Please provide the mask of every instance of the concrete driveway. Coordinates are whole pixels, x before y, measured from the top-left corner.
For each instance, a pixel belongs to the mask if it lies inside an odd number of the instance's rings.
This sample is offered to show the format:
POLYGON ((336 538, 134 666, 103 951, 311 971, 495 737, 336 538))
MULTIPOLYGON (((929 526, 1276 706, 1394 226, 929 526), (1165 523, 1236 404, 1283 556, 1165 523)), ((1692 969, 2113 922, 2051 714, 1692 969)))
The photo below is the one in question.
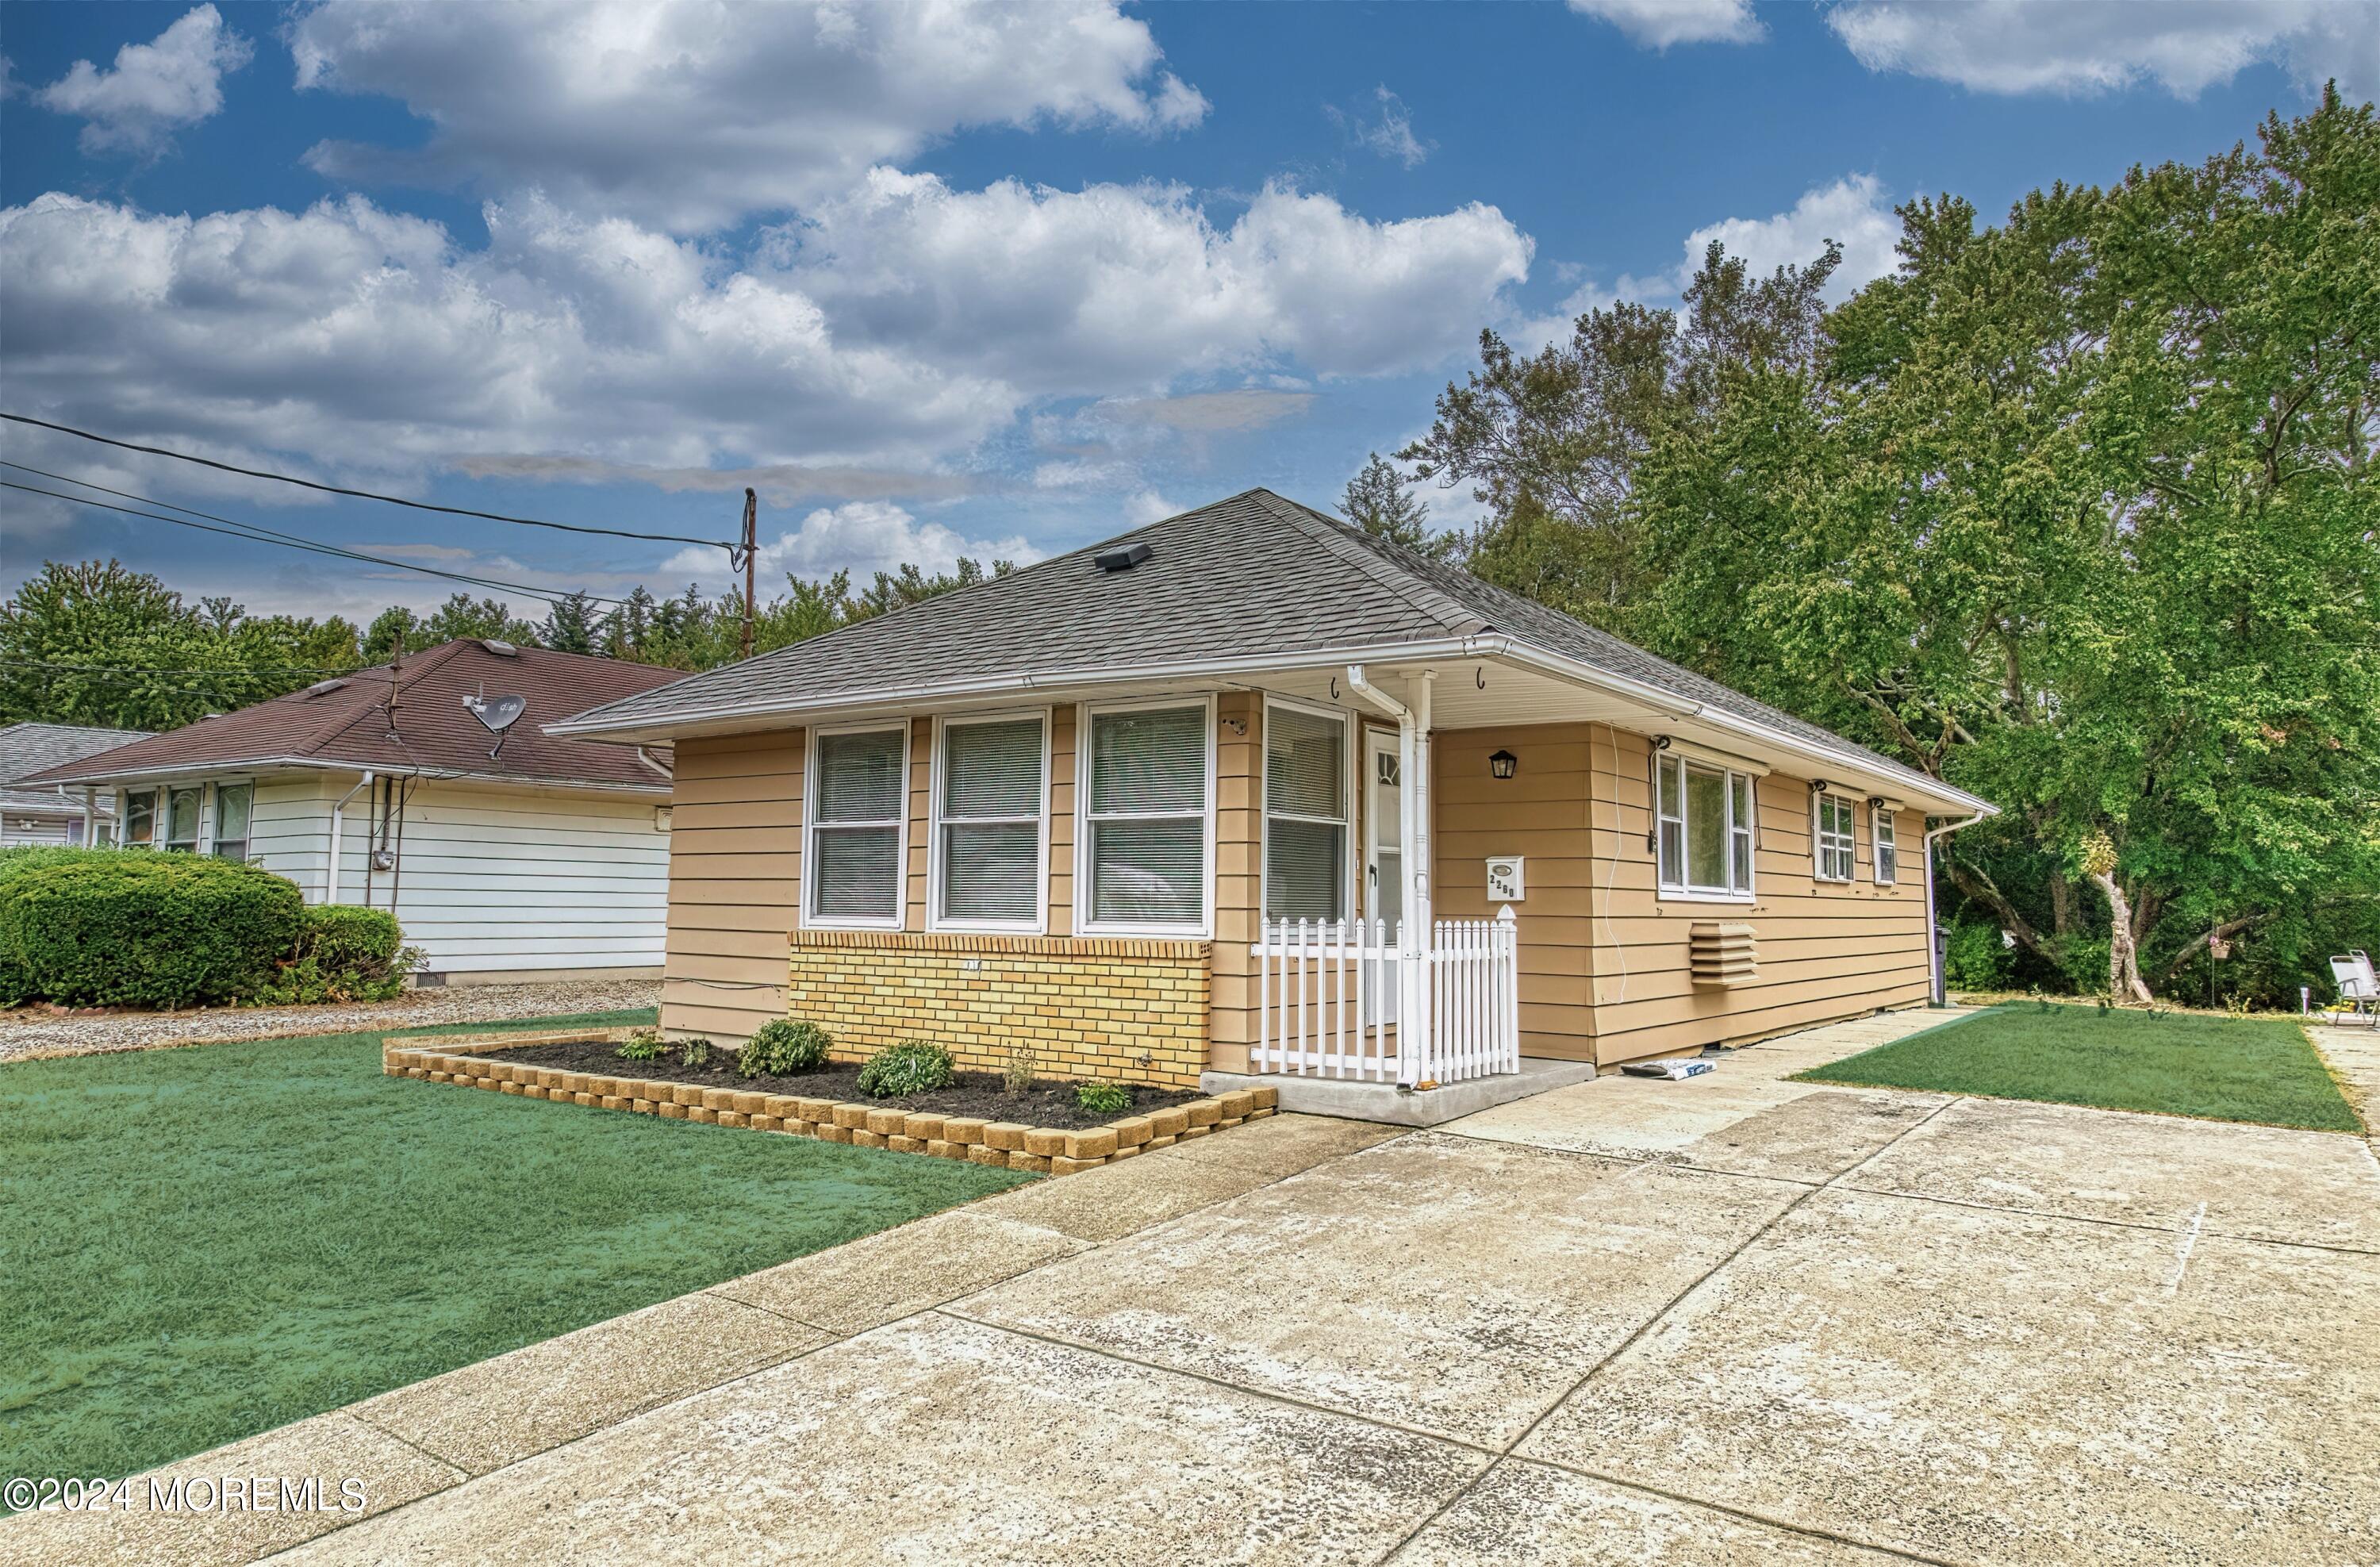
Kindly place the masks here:
POLYGON ((174 1465, 185 1476, 298 1474, 363 1481, 366 1512, 20 1518, 0 1526, 0 1561, 245 1560, 284 1549, 303 1562, 836 1561, 2248 1562, 2380 1562, 2380 1163, 2360 1137, 1790 1083, 1785 1075, 1931 1021, 1902 1016, 1836 1026, 1730 1056, 1714 1075, 1678 1085, 1605 1077, 1418 1134, 1292 1116, 978 1203, 174 1465))

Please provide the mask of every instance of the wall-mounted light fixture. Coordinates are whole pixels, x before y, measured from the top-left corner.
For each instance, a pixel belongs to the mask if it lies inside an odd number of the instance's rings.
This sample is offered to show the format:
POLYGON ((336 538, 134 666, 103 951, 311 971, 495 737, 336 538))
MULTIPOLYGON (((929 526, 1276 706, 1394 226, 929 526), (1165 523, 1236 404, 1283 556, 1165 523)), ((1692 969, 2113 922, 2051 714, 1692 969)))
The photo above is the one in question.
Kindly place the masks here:
POLYGON ((1810 786, 1813 793, 1821 794, 1830 791, 1832 786, 1830 782, 1822 779, 1812 781, 1810 786))
POLYGON ((1656 750, 1667 750, 1670 747, 1671 742, 1670 737, 1665 735, 1652 737, 1652 745, 1656 750))
POLYGON ((1238 717, 1226 717, 1221 720, 1222 724, 1236 735, 1245 736, 1247 732, 1247 722, 1238 717))
POLYGON ((1510 780, 1517 774, 1517 757, 1509 750, 1500 748, 1488 758, 1492 776, 1500 780, 1510 780))

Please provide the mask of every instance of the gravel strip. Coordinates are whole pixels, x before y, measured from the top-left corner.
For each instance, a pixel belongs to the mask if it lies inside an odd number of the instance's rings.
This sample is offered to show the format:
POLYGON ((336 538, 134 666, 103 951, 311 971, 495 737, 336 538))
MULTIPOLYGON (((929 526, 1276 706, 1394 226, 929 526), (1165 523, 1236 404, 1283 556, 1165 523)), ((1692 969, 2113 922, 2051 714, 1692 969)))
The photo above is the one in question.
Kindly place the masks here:
POLYGON ((417 990, 388 1002, 259 1008, 211 1008, 175 1013, 146 1012, 76 1017, 53 1015, 37 1008, 0 1013, 0 1061, 151 1049, 260 1038, 301 1036, 492 1021, 654 1006, 660 1003, 661 984, 652 979, 616 979, 417 990))

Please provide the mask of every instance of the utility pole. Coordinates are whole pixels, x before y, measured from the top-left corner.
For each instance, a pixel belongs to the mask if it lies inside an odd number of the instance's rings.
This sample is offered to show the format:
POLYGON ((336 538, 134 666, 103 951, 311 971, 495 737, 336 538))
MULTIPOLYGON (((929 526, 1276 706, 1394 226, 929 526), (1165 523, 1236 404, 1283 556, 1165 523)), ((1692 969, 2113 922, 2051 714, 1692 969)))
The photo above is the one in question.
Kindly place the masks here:
POLYGON ((745 505, 743 518, 743 547, 745 574, 742 657, 748 660, 753 655, 755 628, 755 562, 757 552, 757 497, 755 490, 747 487, 745 492, 745 505))

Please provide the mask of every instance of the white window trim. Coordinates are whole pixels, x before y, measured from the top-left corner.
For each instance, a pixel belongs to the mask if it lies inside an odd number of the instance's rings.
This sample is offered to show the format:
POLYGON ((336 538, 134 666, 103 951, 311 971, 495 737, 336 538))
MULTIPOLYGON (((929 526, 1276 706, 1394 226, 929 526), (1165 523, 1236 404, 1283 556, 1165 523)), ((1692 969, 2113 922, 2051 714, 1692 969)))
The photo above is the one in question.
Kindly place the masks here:
POLYGON ((241 842, 250 846, 243 855, 241 863, 256 864, 252 849, 256 837, 257 781, 253 775, 239 775, 210 781, 205 807, 203 831, 206 846, 203 852, 212 857, 219 837, 217 815, 220 808, 221 792, 227 787, 247 787, 249 793, 249 819, 248 834, 241 842))
POLYGON ((186 852, 196 857, 206 857, 211 854, 213 788, 212 781, 199 780, 177 784, 162 784, 158 791, 159 815, 150 847, 167 850, 171 845, 163 833, 170 826, 172 796, 187 789, 198 795, 197 821, 194 835, 186 852))
POLYGON ((1899 843, 1897 817, 1899 808, 1888 800, 1870 804, 1871 875, 1875 884, 1882 886, 1897 885, 1899 879, 1899 843), (1887 875, 1884 868, 1885 860, 1886 832, 1890 829, 1894 873, 1887 875))
MULTIPOLYGON (((1218 719, 1216 699, 1211 694, 1199 698, 1167 698, 1078 704, 1076 711, 1074 809, 1074 931, 1084 937, 1122 936, 1187 940, 1211 939, 1215 922, 1218 846, 1218 719), (1091 884, 1091 722, 1096 715, 1137 711, 1173 711, 1195 706, 1203 710, 1205 747, 1202 845, 1202 912, 1196 925, 1096 920, 1094 891, 1091 884)), ((1188 813, 1111 813, 1108 820, 1173 820, 1188 813)))
MULTIPOLYGON (((1047 931, 1051 782, 1052 709, 1043 707, 940 715, 934 721, 929 765, 928 867, 926 929, 930 931, 1041 934, 1047 931), (1027 920, 951 919, 941 915, 944 878, 943 779, 946 732, 951 728, 1030 719, 1040 722, 1042 742, 1035 872, 1035 915, 1027 920)), ((962 821, 1010 821, 1023 819, 965 818, 962 821)))
POLYGON ((153 785, 140 788, 126 787, 117 789, 115 819, 118 825, 117 841, 114 846, 146 850, 158 848, 160 786, 153 785), (151 801, 151 832, 148 839, 135 843, 125 836, 130 819, 129 804, 133 797, 147 795, 151 801))
MULTIPOLYGON (((1687 904, 1748 905, 1756 902, 1759 801, 1757 788, 1759 774, 1710 759, 1693 750, 1673 750, 1654 749, 1653 792, 1647 806, 1651 817, 1657 901, 1687 904), (1743 779, 1751 815, 1749 842, 1746 852, 1747 888, 1740 893, 1730 888, 1706 888, 1662 881, 1658 835, 1664 820, 1660 808, 1658 773, 1673 760, 1722 774, 1724 794, 1732 811, 1734 779, 1743 779)), ((1727 858, 1731 867, 1736 826, 1730 821, 1725 835, 1727 858)), ((1684 818, 1681 815, 1681 855, 1684 855, 1684 818)), ((1685 798, 1682 775, 1680 780, 1680 805, 1682 812, 1685 798)))
MULTIPOLYGON (((1257 899, 1255 910, 1259 926, 1269 919, 1269 824, 1270 818, 1267 750, 1271 711, 1281 708, 1339 721, 1342 727, 1342 818, 1333 819, 1282 813, 1285 819, 1339 825, 1342 828, 1342 920, 1360 917, 1360 873, 1364 854, 1358 842, 1359 792, 1363 789, 1361 729, 1350 710, 1268 694, 1264 699, 1261 720, 1264 725, 1254 759, 1257 813, 1257 899)), ((1407 783, 1400 781, 1401 798, 1407 783)))
POLYGON ((907 896, 912 772, 913 721, 904 718, 894 722, 878 721, 810 728, 806 740, 803 827, 798 871, 801 879, 800 920, 803 929, 832 929, 900 930, 905 928, 907 896), (881 826, 884 822, 820 824, 817 819, 820 774, 818 759, 820 739, 830 735, 886 733, 897 727, 901 736, 901 812, 897 822, 894 913, 889 919, 827 918, 814 913, 815 834, 820 827, 881 826))
POLYGON ((1856 849, 1858 841, 1856 807, 1851 796, 1833 790, 1823 791, 1813 789, 1811 793, 1811 834, 1812 870, 1815 881, 1834 884, 1849 884, 1856 881, 1856 849), (1826 836, 1823 827, 1823 802, 1828 799, 1841 802, 1850 820, 1849 826, 1842 837, 1842 847, 1850 862, 1845 874, 1839 876, 1828 874, 1826 868, 1826 836))

